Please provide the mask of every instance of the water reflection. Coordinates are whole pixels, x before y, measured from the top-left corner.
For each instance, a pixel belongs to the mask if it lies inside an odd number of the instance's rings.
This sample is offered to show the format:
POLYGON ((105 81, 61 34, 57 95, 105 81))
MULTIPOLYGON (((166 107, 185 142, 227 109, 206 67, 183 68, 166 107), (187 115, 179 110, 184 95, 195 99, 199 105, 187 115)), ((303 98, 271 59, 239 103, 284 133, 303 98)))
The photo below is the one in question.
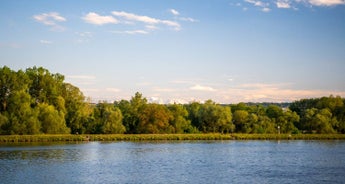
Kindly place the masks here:
POLYGON ((345 179, 345 157, 345 141, 339 141, 208 141, 187 141, 169 142, 159 141, 157 142, 94 142, 79 144, 29 145, 16 145, 8 146, 0 145, 0 183, 7 183, 129 183, 258 183, 342 183, 345 179))

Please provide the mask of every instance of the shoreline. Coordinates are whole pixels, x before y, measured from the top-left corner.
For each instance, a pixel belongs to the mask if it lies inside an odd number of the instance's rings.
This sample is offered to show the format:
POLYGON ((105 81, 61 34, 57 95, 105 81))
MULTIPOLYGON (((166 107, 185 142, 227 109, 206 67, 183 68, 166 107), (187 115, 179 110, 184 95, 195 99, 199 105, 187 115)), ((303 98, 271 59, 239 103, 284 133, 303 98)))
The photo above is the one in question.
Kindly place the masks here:
POLYGON ((79 135, 65 134, 60 134, 56 135, 52 134, 46 135, 0 135, 0 143, 14 143, 47 142, 77 142, 100 141, 150 141, 171 140, 175 141, 184 140, 345 140, 345 134, 237 134, 239 133, 231 134, 223 134, 216 133, 212 134, 83 134, 79 135))

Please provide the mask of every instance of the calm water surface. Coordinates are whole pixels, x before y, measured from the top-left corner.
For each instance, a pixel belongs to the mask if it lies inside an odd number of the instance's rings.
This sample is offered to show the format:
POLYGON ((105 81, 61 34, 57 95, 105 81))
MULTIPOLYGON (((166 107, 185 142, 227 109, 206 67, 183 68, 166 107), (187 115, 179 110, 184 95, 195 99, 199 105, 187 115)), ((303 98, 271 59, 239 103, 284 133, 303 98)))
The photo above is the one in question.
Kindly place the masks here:
POLYGON ((25 145, 0 145, 0 183, 21 183, 25 184, 48 183, 151 183, 308 183, 312 184, 319 183, 345 183, 345 141, 219 141, 189 141, 185 142, 115 142, 109 143, 95 142, 75 144, 25 145))

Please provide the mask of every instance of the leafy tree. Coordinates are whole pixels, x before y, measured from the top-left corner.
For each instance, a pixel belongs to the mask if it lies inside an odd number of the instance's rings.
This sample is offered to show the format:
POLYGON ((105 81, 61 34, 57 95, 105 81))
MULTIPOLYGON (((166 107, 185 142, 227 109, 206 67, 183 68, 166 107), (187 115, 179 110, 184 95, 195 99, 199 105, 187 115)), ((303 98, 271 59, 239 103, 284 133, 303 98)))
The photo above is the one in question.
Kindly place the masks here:
POLYGON ((200 121, 198 120, 200 120, 199 115, 200 117, 200 113, 199 112, 202 105, 198 102, 193 102, 191 103, 187 105, 186 104, 186 108, 188 112, 188 118, 191 122, 192 126, 198 128, 196 129, 200 130, 202 129, 202 125, 200 121))
POLYGON ((93 116, 93 110, 90 106, 90 104, 85 102, 85 98, 82 92, 76 87, 68 83, 64 83, 63 88, 62 95, 65 102, 66 111, 66 115, 65 117, 67 126, 71 129, 71 133, 75 134, 78 133, 84 133, 86 132, 86 128, 88 125, 93 119, 92 114, 93 116))
POLYGON ((111 104, 104 102, 102 103, 98 103, 95 109, 96 110, 95 117, 96 124, 93 124, 96 126, 93 133, 112 134, 120 134, 125 132, 126 130, 122 123, 122 114, 119 108, 115 107, 111 104))
POLYGON ((1 113, 0 114, 0 135, 5 134, 6 134, 6 130, 9 128, 7 128, 9 121, 6 115, 5 115, 1 113))
POLYGON ((248 125, 248 121, 249 113, 245 110, 236 110, 233 114, 233 121, 236 127, 236 131, 239 132, 244 132, 242 133, 248 132, 249 127, 248 125))
POLYGON ((38 118, 41 123, 42 131, 43 133, 50 134, 66 134, 70 133, 70 129, 66 126, 65 120, 63 112, 56 110, 54 106, 46 104, 47 103, 41 103, 38 105, 39 113, 38 118))
POLYGON ((28 68, 26 71, 27 76, 31 79, 31 84, 29 88, 29 92, 31 96, 35 101, 36 104, 41 103, 46 103, 50 105, 55 105, 59 104, 59 97, 62 92, 63 88, 63 84, 64 76, 60 74, 52 74, 46 69, 41 67, 37 68, 38 67, 34 67, 32 68, 28 68))
POLYGON ((309 132, 326 133, 335 133, 334 129, 332 127, 332 116, 331 112, 327 108, 319 110, 315 108, 311 108, 313 109, 308 109, 306 112, 305 118, 306 120, 305 129, 306 127, 309 132))
POLYGON ((147 104, 147 99, 143 98, 142 94, 141 94, 137 92, 131 99, 129 102, 125 100, 123 100, 115 104, 116 107, 119 107, 123 115, 123 124, 126 128, 126 133, 138 133, 138 127, 140 119, 140 114, 147 104))
POLYGON ((24 90, 25 92, 27 89, 29 84, 30 84, 29 80, 23 71, 20 70, 17 72, 12 71, 11 69, 5 66, 2 68, 0 68, 0 112, 2 112, 7 111, 7 107, 9 103, 9 99, 13 93, 24 90))
POLYGON ((224 131, 228 132, 232 132, 234 129, 234 125, 232 124, 232 120, 231 111, 229 107, 223 107, 217 104, 210 100, 207 100, 201 107, 199 111, 199 120, 201 124, 202 128, 204 132, 224 132, 224 131))
POLYGON ((40 130, 41 126, 37 118, 38 113, 36 109, 31 108, 31 98, 29 94, 24 91, 15 91, 9 100, 8 110, 9 116, 9 126, 7 132, 9 134, 36 134, 40 133, 40 130))
POLYGON ((142 110, 139 116, 138 133, 154 133, 171 133, 174 131, 172 126, 170 126, 169 122, 171 121, 172 117, 172 116, 166 106, 161 105, 157 104, 147 104, 142 110))
POLYGON ((172 133, 193 133, 196 131, 194 127, 191 125, 191 121, 186 119, 188 118, 188 112, 186 108, 183 105, 179 104, 171 104, 173 105, 169 105, 168 108, 171 114, 172 114, 172 118, 170 122, 174 129, 174 132, 172 133))

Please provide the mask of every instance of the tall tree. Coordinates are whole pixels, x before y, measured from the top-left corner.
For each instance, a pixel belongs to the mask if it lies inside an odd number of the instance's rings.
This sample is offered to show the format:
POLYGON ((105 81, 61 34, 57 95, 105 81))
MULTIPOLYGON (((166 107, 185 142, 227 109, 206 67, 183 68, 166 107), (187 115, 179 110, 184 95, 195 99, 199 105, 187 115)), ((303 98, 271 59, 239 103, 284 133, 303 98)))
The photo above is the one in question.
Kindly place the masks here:
POLYGON ((140 119, 140 115, 143 110, 147 104, 147 99, 143 97, 141 93, 137 92, 131 99, 129 102, 125 100, 120 101, 115 103, 116 108, 118 106, 121 111, 123 115, 123 124, 126 128, 126 133, 138 133, 138 127, 140 119))
POLYGON ((40 133, 40 130, 41 126, 37 118, 38 114, 37 110, 31 107, 31 98, 29 94, 24 91, 16 91, 11 97, 9 100, 8 110, 9 116, 9 122, 10 124, 7 131, 7 134, 36 134, 40 133))
POLYGON ((186 108, 183 105, 179 104, 171 104, 173 105, 169 105, 168 108, 172 115, 172 119, 171 119, 170 123, 174 128, 174 132, 172 133, 193 133, 197 130, 191 125, 191 121, 186 119, 188 118, 188 112, 186 108))
POLYGON ((166 106, 161 105, 157 104, 147 104, 142 110, 139 116, 138 133, 171 133, 174 131, 172 126, 170 126, 169 122, 171 121, 172 117, 172 116, 166 106))
POLYGON ((199 111, 199 120, 201 124, 202 128, 204 132, 231 132, 234 130, 234 126, 232 123, 232 116, 231 111, 229 107, 223 107, 210 100, 207 100, 201 107, 199 111))
POLYGON ((41 103, 38 105, 39 113, 38 118, 41 124, 42 130, 43 133, 50 134, 66 134, 70 133, 70 129, 66 126, 65 120, 64 113, 61 111, 56 110, 54 106, 46 104, 47 103, 41 103))
POLYGON ((65 116, 67 126, 71 129, 71 133, 75 134, 78 133, 85 133, 86 129, 86 128, 90 122, 94 118, 92 117, 93 113, 93 109, 90 107, 90 103, 85 102, 85 98, 82 92, 76 87, 68 83, 65 83, 63 89, 62 95, 65 101, 66 112, 67 112, 65 116))

